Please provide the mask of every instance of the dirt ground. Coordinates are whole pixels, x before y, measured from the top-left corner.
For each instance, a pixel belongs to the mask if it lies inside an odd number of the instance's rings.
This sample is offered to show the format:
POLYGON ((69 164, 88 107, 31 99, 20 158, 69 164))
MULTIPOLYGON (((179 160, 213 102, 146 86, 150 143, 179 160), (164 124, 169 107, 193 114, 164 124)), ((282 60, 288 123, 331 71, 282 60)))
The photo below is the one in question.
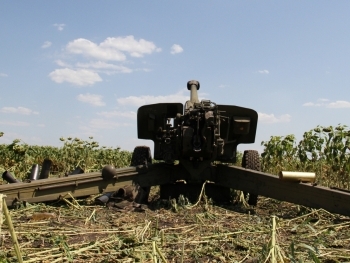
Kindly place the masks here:
MULTIPOLYGON (((350 262, 350 217, 333 214, 323 210, 315 210, 276 200, 260 197, 256 207, 248 207, 236 197, 232 204, 225 205, 215 205, 204 197, 199 204, 191 204, 183 197, 176 200, 160 200, 155 192, 152 196, 149 205, 135 208, 129 202, 113 203, 106 206, 94 204, 94 197, 78 200, 62 201, 49 204, 28 204, 17 209, 11 209, 10 213, 24 262, 195 262, 274 262, 329 262, 350 262)), ((8 225, 5 221, 0 230, 0 262, 18 262, 8 225)))

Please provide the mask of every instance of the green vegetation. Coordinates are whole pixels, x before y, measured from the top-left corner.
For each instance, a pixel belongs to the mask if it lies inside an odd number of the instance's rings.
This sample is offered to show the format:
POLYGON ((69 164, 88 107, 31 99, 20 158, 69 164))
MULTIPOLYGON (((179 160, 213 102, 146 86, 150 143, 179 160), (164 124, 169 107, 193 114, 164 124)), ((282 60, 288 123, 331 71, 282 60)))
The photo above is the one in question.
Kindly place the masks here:
POLYGON ((39 164, 41 165, 46 158, 50 159, 52 162, 51 174, 58 176, 68 173, 78 167, 87 172, 99 171, 107 164, 113 165, 118 168, 127 166, 130 164, 131 156, 131 152, 125 151, 118 148, 114 148, 100 147, 98 143, 94 141, 92 136, 86 141, 76 138, 59 138, 63 143, 63 147, 41 146, 32 146, 25 143, 18 139, 15 139, 10 145, 0 144, 0 172, 7 170, 11 172, 16 178, 21 179, 26 178, 33 164, 39 164))
POLYGON ((344 125, 339 125, 336 127, 326 127, 318 126, 312 130, 305 132, 301 141, 297 145, 295 135, 288 135, 284 137, 280 136, 271 136, 270 141, 262 142, 262 144, 265 148, 262 154, 262 165, 263 171, 273 174, 278 174, 278 172, 283 170, 290 171, 295 171, 316 172, 317 183, 326 186, 338 187, 345 189, 350 189, 350 130, 344 125))
MULTIPOLYGON (((317 177, 317 183, 326 186, 337 187, 350 190, 350 131, 346 125, 339 125, 336 127, 325 127, 319 126, 309 131, 304 133, 302 140, 298 144, 294 135, 280 136, 271 136, 270 141, 263 141, 264 150, 261 155, 262 161, 262 170, 267 173, 276 174, 280 171, 296 171, 315 172, 317 177)), ((93 136, 85 141, 78 138, 69 138, 60 138, 63 144, 63 147, 41 146, 31 146, 16 138, 10 145, 0 144, 0 172, 7 170, 20 179, 26 178, 33 164, 41 164, 45 158, 49 158, 53 162, 51 174, 58 175, 62 175, 71 171, 78 167, 82 168, 85 172, 100 171, 104 165, 109 164, 119 167, 124 167, 130 164, 131 156, 131 152, 121 150, 120 148, 114 148, 100 147, 97 141, 93 141, 93 136)), ((241 163, 242 153, 238 153, 236 166, 241 163)), ((4 132, 0 132, 0 137, 4 136, 4 132)))
MULTIPOLYGON (((29 204, 9 211, 16 232, 24 262, 197 262, 345 262, 350 260, 350 221, 349 217, 332 214, 322 209, 316 210, 260 196, 257 207, 248 207, 238 201, 238 195, 234 203, 226 206, 214 206, 204 194, 194 206, 181 199, 158 200, 158 190, 152 188, 149 208, 143 213, 121 213, 113 207, 104 207, 93 203, 93 197, 64 203, 64 200, 50 205, 40 204, 29 204)), ((301 141, 297 143, 294 135, 280 136, 272 136, 270 140, 262 143, 264 150, 261 157, 263 171, 274 174, 282 170, 316 172, 318 183, 329 186, 334 186, 349 189, 350 159, 350 132, 344 124, 336 127, 318 127, 305 133, 301 141)), ((102 147, 91 137, 86 141, 75 138, 61 138, 63 147, 37 146, 30 146, 19 140, 14 140, 10 145, 0 144, 0 172, 8 170, 20 179, 26 178, 33 163, 41 164, 46 157, 53 161, 53 174, 60 175, 73 170, 78 166, 87 172, 99 170, 106 164, 122 167, 130 164, 131 153, 118 149, 102 147)), ((5 220, 1 230, 1 208, 0 210, 0 262, 18 262, 10 235, 10 228, 5 220)), ((242 154, 239 152, 236 165, 241 164, 242 154)))

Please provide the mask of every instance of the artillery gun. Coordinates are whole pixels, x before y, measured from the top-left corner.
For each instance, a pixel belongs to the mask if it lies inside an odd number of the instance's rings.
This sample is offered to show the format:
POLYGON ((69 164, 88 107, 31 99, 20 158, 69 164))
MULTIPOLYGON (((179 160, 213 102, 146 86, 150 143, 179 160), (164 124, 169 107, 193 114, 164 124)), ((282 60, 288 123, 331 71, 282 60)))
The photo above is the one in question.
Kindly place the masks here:
MULTIPOLYGON (((38 180, 29 180, 29 183, 22 183, 12 179, 12 184, 0 185, 0 194, 6 195, 6 203, 9 205, 24 201, 33 202, 40 202, 54 200, 67 196, 76 197, 107 193, 119 190, 127 185, 134 184, 133 198, 135 203, 147 203, 150 187, 160 185, 160 198, 175 198, 181 194, 191 199, 197 198, 204 185, 206 195, 218 202, 226 202, 230 200, 230 189, 242 190, 248 198, 248 204, 257 205, 258 195, 261 195, 314 208, 323 208, 331 212, 350 216, 350 192, 345 190, 323 187, 309 181, 304 182, 305 174, 301 173, 294 173, 296 180, 282 180, 288 174, 281 172, 280 176, 267 174, 260 171, 260 157, 257 151, 251 150, 244 151, 242 163, 242 167, 234 166, 237 156, 237 148, 238 144, 254 143, 256 133, 258 117, 257 112, 251 109, 230 105, 221 105, 208 100, 198 101, 199 82, 192 80, 186 84, 191 93, 190 99, 185 104, 179 103, 161 103, 141 106, 137 113, 138 139, 152 140, 154 144, 154 154, 153 159, 157 161, 152 164, 151 150, 146 146, 137 146, 133 153, 130 167, 117 169, 111 166, 104 167, 101 172, 74 175, 61 178, 50 178, 38 180)), ((10 176, 6 171, 3 175, 10 176)))
MULTIPOLYGON (((228 105, 220 105, 208 100, 198 100, 198 92, 200 85, 199 81, 192 80, 187 83, 187 88, 190 92, 190 99, 185 104, 179 103, 163 103, 146 105, 139 108, 137 114, 138 138, 143 139, 154 140, 154 159, 173 166, 176 161, 178 173, 183 177, 177 182, 159 186, 161 198, 175 197, 182 194, 192 199, 196 197, 204 182, 211 180, 216 167, 214 162, 231 163, 236 163, 237 147, 239 143, 254 143, 257 126, 258 115, 256 111, 246 108, 228 105)), ((207 184, 205 193, 218 202, 230 200, 230 188, 214 184, 207 184)), ((250 150, 244 152, 243 161, 243 167, 260 171, 259 152, 250 150)), ((142 155, 150 161, 149 151, 143 147, 135 147, 134 155, 142 155)), ((251 194, 248 200, 249 204, 256 205, 257 195, 251 194)))

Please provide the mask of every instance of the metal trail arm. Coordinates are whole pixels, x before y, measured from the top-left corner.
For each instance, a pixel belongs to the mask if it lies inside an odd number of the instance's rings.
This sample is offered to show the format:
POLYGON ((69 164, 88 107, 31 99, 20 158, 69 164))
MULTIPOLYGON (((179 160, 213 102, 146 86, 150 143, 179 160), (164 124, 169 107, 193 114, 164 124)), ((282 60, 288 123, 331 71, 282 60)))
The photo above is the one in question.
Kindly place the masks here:
MULTIPOLYGON (((350 191, 329 188, 308 183, 300 183, 281 180, 278 176, 234 166, 218 165, 205 170, 202 174, 203 180, 208 180, 213 182, 218 185, 244 191, 253 194, 260 195, 313 208, 322 208, 330 212, 350 216, 350 191)), ((156 168, 161 168, 162 164, 156 164, 151 171, 144 175, 138 176, 136 179, 141 186, 150 186, 160 184, 171 183, 181 179, 187 180, 189 175, 186 175, 186 171, 179 165, 171 166, 163 166, 163 172, 156 168)))
MULTIPOLYGON (((330 212, 350 216, 350 191, 333 189, 308 183, 300 183, 281 180, 278 176, 234 166, 218 165, 205 170, 202 174, 203 180, 208 180, 213 182, 218 185, 244 191, 253 194, 260 195, 313 208, 322 208, 330 212)), ((183 179, 187 180, 190 176, 180 165, 168 166, 161 164, 154 164, 152 170, 146 174, 138 176, 135 180, 142 186, 149 186, 170 183, 183 179)))
POLYGON ((177 178, 167 176, 168 171, 168 167, 161 164, 149 167, 141 166, 133 166, 125 168, 113 169, 113 174, 106 177, 102 172, 97 172, 73 175, 71 176, 59 178, 51 178, 36 180, 26 183, 16 183, 0 185, 0 193, 5 195, 7 205, 10 206, 18 201, 25 201, 31 203, 53 201, 65 196, 69 193, 74 197, 81 197, 117 191, 125 186, 140 182, 142 185, 151 186, 173 182, 177 178))
MULTIPOLYGON (((136 183, 143 187, 174 183, 178 180, 191 178, 185 169, 179 165, 167 165, 162 163, 154 164, 147 168, 142 166, 115 169, 113 176, 107 178, 102 177, 102 172, 76 175, 62 178, 51 178, 34 181, 27 183, 19 183, 0 185, 0 193, 6 195, 6 202, 8 206, 17 201, 42 202, 56 200, 68 193, 75 197, 80 197, 115 191, 129 184, 136 183)), ((330 212, 350 216, 350 192, 341 190, 332 189, 307 183, 299 183, 284 181, 275 176, 261 172, 251 170, 233 166, 218 165, 209 167, 203 172, 202 176, 203 180, 209 180, 219 185, 252 193, 314 208, 323 208, 330 212)))
POLYGON ((116 169, 113 177, 103 178, 101 172, 90 173, 74 175, 68 177, 58 178, 51 178, 32 181, 28 183, 17 183, 0 185, 0 193, 6 195, 6 202, 8 207, 17 201, 26 201, 30 203, 50 201, 57 200, 69 193, 74 197, 78 197, 94 195, 101 193, 116 191, 128 184, 131 184, 133 179, 139 174, 144 173, 146 170, 136 167, 130 167, 126 168, 116 169))
POLYGON ((313 208, 322 208, 330 212, 350 216, 350 191, 338 190, 306 183, 291 182, 280 180, 279 177, 261 172, 233 166, 217 165, 217 172, 216 183, 228 187, 245 191, 253 194, 260 195, 305 206, 313 208))

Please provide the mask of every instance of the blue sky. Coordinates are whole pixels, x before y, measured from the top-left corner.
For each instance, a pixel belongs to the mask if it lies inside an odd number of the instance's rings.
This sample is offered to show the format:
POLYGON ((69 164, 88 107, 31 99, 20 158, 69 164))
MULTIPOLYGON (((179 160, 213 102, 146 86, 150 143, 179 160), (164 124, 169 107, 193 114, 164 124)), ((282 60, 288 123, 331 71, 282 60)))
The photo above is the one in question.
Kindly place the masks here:
POLYGON ((238 150, 251 149, 262 150, 261 141, 269 140, 270 136, 294 134, 300 139, 303 133, 319 125, 325 126, 341 124, 350 125, 350 1, 102 1, 5 1, 0 2, 0 130, 6 134, 0 138, 0 143, 8 143, 17 137, 29 144, 61 146, 60 137, 76 137, 86 140, 90 135, 103 146, 114 147, 131 150, 137 145, 150 145, 153 149, 152 142, 137 140, 136 119, 137 108, 144 104, 169 101, 183 103, 190 97, 185 85, 188 80, 195 79, 201 83, 200 96, 219 104, 237 105, 254 109, 259 113, 258 131, 255 144, 239 146, 238 150))

